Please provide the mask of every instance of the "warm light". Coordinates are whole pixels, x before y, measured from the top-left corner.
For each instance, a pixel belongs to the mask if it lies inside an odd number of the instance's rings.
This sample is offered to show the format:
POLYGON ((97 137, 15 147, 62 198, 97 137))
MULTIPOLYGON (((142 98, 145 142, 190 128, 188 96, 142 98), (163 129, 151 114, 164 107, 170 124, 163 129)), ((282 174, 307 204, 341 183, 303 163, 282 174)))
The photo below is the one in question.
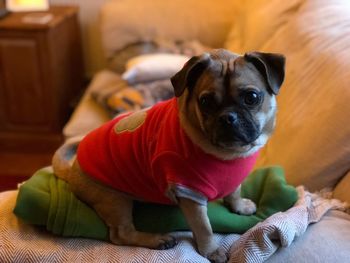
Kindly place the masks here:
POLYGON ((14 3, 18 5, 30 5, 32 6, 35 5, 33 6, 37 5, 41 5, 46 2, 43 0, 14 0, 14 3))
POLYGON ((48 1, 49 0, 7 0, 6 2, 8 10, 16 12, 17 11, 40 11, 47 10, 49 6, 48 1))

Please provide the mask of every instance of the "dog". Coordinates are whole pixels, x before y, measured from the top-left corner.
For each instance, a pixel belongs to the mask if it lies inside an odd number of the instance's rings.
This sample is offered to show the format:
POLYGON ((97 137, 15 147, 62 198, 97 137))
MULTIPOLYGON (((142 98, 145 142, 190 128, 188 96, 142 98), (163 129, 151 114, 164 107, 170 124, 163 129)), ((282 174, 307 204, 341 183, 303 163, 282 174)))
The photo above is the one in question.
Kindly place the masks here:
POLYGON ((227 256, 214 240, 211 226, 207 216, 207 202, 222 197, 225 205, 234 212, 246 215, 255 214, 256 206, 251 200, 240 198, 240 184, 252 169, 260 148, 264 146, 274 129, 276 116, 276 97, 284 80, 285 58, 282 54, 254 52, 239 55, 223 49, 218 49, 192 58, 171 79, 174 89, 175 97, 150 108, 131 113, 123 114, 88 134, 81 142, 62 145, 53 156, 53 166, 56 176, 68 182, 75 195, 93 208, 109 227, 110 241, 118 245, 141 246, 154 249, 167 249, 176 245, 176 239, 168 234, 153 234, 136 231, 132 221, 133 200, 178 205, 182 211, 193 233, 199 253, 213 262, 227 262, 227 256), (77 156, 73 164, 68 162, 68 154, 77 152, 77 156))

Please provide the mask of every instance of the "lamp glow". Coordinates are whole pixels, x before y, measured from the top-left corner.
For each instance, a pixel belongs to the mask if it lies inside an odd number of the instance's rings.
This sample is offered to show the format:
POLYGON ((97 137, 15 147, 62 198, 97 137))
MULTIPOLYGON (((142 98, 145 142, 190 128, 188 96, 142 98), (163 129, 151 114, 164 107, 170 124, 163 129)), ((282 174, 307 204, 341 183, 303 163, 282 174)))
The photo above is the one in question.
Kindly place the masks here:
POLYGON ((13 12, 28 11, 43 11, 48 10, 49 6, 48 0, 8 0, 6 1, 7 9, 13 12))

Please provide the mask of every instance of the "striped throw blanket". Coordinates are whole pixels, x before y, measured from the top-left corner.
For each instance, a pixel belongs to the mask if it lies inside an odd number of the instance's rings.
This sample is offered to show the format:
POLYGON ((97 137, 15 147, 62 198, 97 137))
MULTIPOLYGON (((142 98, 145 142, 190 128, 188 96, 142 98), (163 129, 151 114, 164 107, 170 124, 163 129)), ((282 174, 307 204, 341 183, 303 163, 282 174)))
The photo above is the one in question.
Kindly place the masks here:
MULTIPOLYGON (((195 251, 191 232, 176 232, 175 236, 181 241, 175 248, 164 251, 151 250, 143 248, 127 247, 116 246, 102 241, 77 238, 64 238, 55 236, 42 229, 21 222, 12 212, 16 201, 18 191, 0 192, 0 261, 5 263, 10 262, 136 262, 209 262, 195 251)), ((337 200, 325 198, 323 194, 311 194, 302 187, 297 187, 299 198, 295 206, 285 212, 275 214, 240 236, 235 234, 224 235, 216 234, 217 240, 230 256, 230 262, 262 262, 269 258, 280 246, 286 247, 292 243, 296 237, 300 236, 306 231, 309 224, 319 221, 325 213, 331 209, 344 210, 346 205, 337 200)))

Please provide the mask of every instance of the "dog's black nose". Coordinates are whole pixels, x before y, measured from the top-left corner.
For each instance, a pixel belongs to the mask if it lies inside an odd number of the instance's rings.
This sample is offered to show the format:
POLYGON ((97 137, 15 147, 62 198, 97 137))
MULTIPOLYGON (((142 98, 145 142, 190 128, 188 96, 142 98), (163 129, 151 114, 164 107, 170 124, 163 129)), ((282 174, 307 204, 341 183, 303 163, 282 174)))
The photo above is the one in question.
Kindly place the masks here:
POLYGON ((227 113, 220 116, 220 121, 222 125, 227 126, 233 126, 238 123, 238 118, 237 113, 233 112, 229 112, 231 113, 227 113))

